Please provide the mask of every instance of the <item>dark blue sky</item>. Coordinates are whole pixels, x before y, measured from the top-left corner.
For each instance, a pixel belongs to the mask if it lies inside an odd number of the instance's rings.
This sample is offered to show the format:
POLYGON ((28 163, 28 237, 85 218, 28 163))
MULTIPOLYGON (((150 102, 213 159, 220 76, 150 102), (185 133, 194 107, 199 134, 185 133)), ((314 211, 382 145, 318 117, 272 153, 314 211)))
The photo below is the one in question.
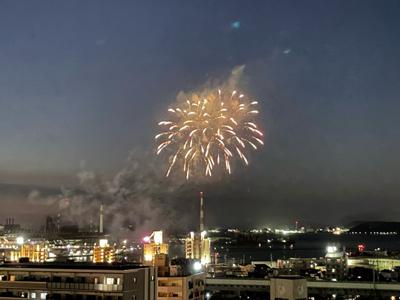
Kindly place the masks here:
MULTIPOLYGON (((245 177, 242 193, 222 193, 217 205, 231 203, 233 213, 222 223, 266 223, 270 220, 290 220, 294 217, 311 221, 324 221, 323 210, 341 208, 335 216, 329 216, 331 221, 374 215, 378 218, 395 219, 398 212, 400 169, 400 59, 400 1, 194 1, 0 1, 0 179, 4 182, 51 184, 69 182, 83 160, 94 170, 111 174, 122 167, 129 151, 135 147, 151 148, 157 121, 180 90, 190 91, 210 80, 224 80, 234 66, 246 64, 244 83, 247 91, 262 104, 262 123, 267 133, 266 148, 253 157, 250 167, 230 179, 234 182, 245 177), (256 213, 238 221, 243 199, 247 199, 256 213)), ((224 213, 215 206, 210 218, 216 224, 224 213)))

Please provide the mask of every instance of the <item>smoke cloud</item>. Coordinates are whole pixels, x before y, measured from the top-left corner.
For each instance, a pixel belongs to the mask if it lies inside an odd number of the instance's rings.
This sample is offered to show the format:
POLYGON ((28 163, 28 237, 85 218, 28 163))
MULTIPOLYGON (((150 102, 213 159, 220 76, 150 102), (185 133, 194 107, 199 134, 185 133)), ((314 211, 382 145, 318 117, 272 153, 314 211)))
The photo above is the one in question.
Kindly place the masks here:
POLYGON ((194 90, 190 91, 180 91, 177 96, 175 105, 183 104, 187 99, 192 97, 196 95, 203 97, 208 95, 214 92, 218 89, 224 90, 231 91, 238 89, 240 89, 243 76, 245 68, 245 65, 240 65, 233 68, 228 78, 222 81, 213 78, 209 80, 202 86, 194 90))
POLYGON ((63 190, 62 194, 57 199, 64 221, 76 223, 83 227, 89 223, 98 224, 100 203, 104 204, 105 229, 115 237, 120 237, 128 235, 138 237, 157 229, 163 229, 173 231, 185 228, 190 221, 190 217, 182 212, 186 210, 181 206, 187 199, 182 194, 187 187, 185 181, 170 180, 166 179, 159 166, 160 162, 156 162, 153 154, 137 150, 131 152, 124 168, 110 178, 98 175, 82 166, 80 171, 77 175, 80 181, 80 186, 76 189, 63 190))
MULTIPOLYGON (((157 229, 163 229, 169 231, 186 231, 189 226, 198 223, 197 219, 198 215, 197 210, 198 205, 197 194, 207 182, 200 178, 194 178, 187 182, 180 172, 175 172, 171 177, 166 178, 167 161, 158 157, 151 151, 134 150, 130 154, 124 167, 112 177, 97 174, 89 169, 84 161, 80 163, 80 170, 77 175, 79 182, 79 186, 75 188, 61 189, 61 194, 54 196, 44 196, 37 190, 32 191, 27 198, 29 202, 48 206, 57 205, 62 217, 62 222, 77 224, 82 228, 91 224, 97 225, 99 220, 99 210, 100 204, 104 205, 105 230, 116 238, 130 236, 140 237, 145 234, 157 229)), ((196 91, 188 92, 180 92, 177 96, 177 102, 186 101, 187 97, 194 94, 201 95, 209 93, 218 88, 226 90, 232 90, 237 88, 245 67, 239 66, 233 69, 228 79, 220 83, 207 83, 196 91)), ((207 181, 217 181, 222 178, 215 176, 207 181)))

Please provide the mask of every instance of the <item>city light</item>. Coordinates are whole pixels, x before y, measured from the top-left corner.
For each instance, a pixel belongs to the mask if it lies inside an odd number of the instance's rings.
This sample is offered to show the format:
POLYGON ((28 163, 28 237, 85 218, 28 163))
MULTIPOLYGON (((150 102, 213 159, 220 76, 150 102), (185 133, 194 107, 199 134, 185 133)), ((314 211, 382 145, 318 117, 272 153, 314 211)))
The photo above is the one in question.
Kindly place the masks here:
POLYGON ((107 246, 108 244, 108 240, 106 239, 100 239, 99 242, 99 246, 103 248, 107 246))
POLYGON ((335 246, 327 246, 326 251, 329 253, 333 253, 337 252, 337 247, 335 246))
POLYGON ((24 243, 24 237, 20 236, 19 235, 16 239, 16 243, 19 245, 23 245, 24 243))
POLYGON ((195 271, 201 271, 203 267, 201 263, 197 261, 195 263, 194 261, 193 268, 195 271))
POLYGON ((153 255, 149 254, 145 254, 144 256, 144 260, 148 262, 151 262, 153 258, 153 255))
POLYGON ((154 239, 155 244, 162 244, 163 242, 163 232, 161 231, 155 231, 154 233, 153 231, 154 239))

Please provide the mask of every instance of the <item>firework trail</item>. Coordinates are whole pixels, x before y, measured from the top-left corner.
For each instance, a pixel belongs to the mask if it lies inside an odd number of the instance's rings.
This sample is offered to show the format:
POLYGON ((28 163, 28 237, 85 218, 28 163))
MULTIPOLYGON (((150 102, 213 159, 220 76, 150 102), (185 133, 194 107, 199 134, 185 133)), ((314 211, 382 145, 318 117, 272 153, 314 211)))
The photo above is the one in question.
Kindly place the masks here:
POLYGON ((212 176, 214 169, 219 166, 230 174, 232 172, 231 161, 237 157, 248 166, 248 159, 246 155, 247 149, 256 150, 263 142, 263 133, 259 130, 255 120, 258 113, 256 106, 258 101, 251 101, 235 90, 231 92, 225 92, 219 90, 209 93, 204 97, 193 94, 183 105, 167 109, 171 115, 171 119, 157 123, 161 128, 161 132, 155 136, 157 144, 157 156, 164 152, 169 152, 169 166, 166 173, 167 178, 173 169, 180 167, 188 180, 194 173, 199 171, 207 176, 212 176))

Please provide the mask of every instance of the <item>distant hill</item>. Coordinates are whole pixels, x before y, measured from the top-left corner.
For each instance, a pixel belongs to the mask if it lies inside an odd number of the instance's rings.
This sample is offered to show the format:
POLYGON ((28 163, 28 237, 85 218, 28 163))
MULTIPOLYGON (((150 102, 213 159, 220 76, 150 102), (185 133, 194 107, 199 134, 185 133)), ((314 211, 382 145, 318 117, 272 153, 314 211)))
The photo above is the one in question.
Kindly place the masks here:
POLYGON ((374 221, 376 222, 364 222, 357 225, 351 228, 349 232, 351 233, 374 234, 387 234, 385 233, 394 234, 392 233, 400 234, 400 222, 380 222, 374 221))

